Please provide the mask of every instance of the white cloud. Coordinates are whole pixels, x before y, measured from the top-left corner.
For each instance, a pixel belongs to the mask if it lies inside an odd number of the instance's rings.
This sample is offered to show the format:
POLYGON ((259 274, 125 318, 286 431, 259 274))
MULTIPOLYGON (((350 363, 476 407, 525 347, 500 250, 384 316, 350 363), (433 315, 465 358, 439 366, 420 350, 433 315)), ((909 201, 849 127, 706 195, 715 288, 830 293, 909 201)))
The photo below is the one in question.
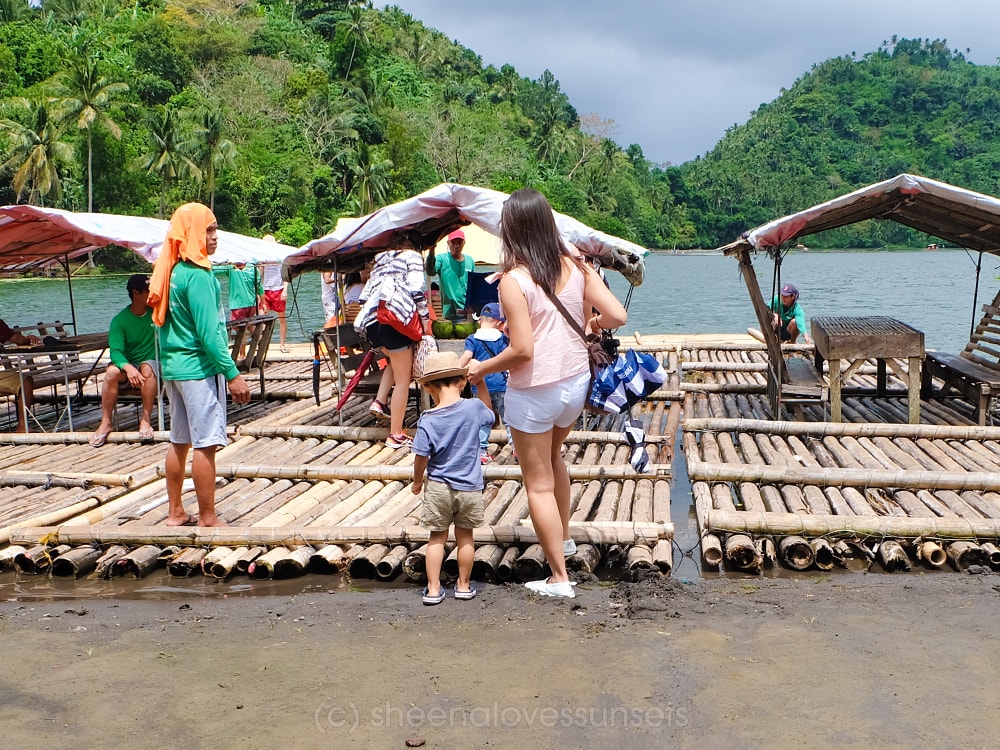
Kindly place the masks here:
POLYGON ((804 0, 622 0, 612 3, 589 0, 507 0, 489 3, 478 0, 397 0, 393 4, 481 55, 487 64, 513 64, 521 75, 536 79, 549 68, 580 113, 595 113, 618 123, 617 141, 623 146, 637 142, 650 160, 681 163, 709 151, 731 125, 744 122, 758 105, 772 100, 815 64, 835 56, 868 53, 892 37, 943 39, 978 64, 995 65, 1000 55, 1000 4, 994 0, 885 0, 879 4, 864 0, 817 3, 804 0))

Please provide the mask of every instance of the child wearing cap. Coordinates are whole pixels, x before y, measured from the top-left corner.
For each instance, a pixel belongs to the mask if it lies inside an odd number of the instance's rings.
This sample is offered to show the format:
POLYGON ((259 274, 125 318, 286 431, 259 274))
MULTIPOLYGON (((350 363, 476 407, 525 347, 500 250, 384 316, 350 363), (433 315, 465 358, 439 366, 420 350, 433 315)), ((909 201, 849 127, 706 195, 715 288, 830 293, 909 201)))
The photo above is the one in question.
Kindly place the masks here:
POLYGON ((494 414, 478 399, 465 399, 461 394, 467 380, 468 369, 461 365, 456 352, 434 352, 427 357, 424 375, 417 380, 435 402, 434 408, 421 412, 411 450, 415 454, 412 490, 417 496, 424 491, 420 524, 431 530, 424 561, 428 582, 421 599, 425 605, 437 605, 446 597, 440 578, 449 528, 454 523, 458 554, 459 573, 454 594, 457 600, 473 599, 478 591, 470 584, 474 557, 473 529, 484 523, 483 492, 484 482, 479 456, 479 429, 493 424, 494 414), (428 480, 424 489, 425 472, 428 480))
POLYGON ((795 343, 799 335, 802 334, 804 342, 808 344, 811 340, 807 332, 804 312, 799 302, 799 292, 793 284, 784 284, 780 291, 780 295, 774 297, 771 304, 772 322, 775 331, 782 342, 795 343))
MULTIPOLYGON (((505 319, 497 302, 484 305, 479 315, 474 316, 479 323, 479 328, 475 333, 466 338, 464 350, 460 360, 461 366, 466 366, 472 360, 484 362, 498 355, 509 346, 510 341, 503 330, 505 319)), ((493 411, 506 426, 504 415, 508 373, 504 371, 486 375, 484 379, 493 411)), ((487 464, 494 460, 488 451, 488 440, 491 426, 482 429, 480 433, 481 463, 487 464)), ((508 444, 514 446, 508 426, 508 444)), ((472 386, 475 394, 477 386, 472 386)))

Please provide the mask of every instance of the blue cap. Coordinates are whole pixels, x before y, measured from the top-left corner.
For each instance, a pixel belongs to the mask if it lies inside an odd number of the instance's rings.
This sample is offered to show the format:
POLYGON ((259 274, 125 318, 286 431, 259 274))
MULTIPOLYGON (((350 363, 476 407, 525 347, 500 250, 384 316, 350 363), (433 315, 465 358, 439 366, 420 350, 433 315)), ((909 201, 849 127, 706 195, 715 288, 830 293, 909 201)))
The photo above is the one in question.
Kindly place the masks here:
POLYGON ((478 320, 483 317, 488 317, 500 321, 505 321, 505 317, 502 314, 499 303, 487 303, 482 309, 479 315, 474 315, 474 319, 478 320))
POLYGON ((781 289, 781 296, 789 296, 798 297, 798 291, 796 287, 792 284, 784 284, 781 289))

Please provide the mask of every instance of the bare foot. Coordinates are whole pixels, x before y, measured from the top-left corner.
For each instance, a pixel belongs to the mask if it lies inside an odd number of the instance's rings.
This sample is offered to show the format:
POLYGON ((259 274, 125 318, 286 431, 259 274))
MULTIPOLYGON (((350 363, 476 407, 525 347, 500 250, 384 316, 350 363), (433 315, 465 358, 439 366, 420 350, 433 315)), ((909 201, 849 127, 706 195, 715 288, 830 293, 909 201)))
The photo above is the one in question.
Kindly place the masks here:
POLYGON ((198 516, 193 514, 188 514, 179 517, 169 516, 165 522, 165 525, 170 527, 191 526, 198 525, 199 521, 198 516))
POLYGON ((228 524, 217 517, 213 519, 203 519, 197 522, 200 527, 228 527, 228 524))

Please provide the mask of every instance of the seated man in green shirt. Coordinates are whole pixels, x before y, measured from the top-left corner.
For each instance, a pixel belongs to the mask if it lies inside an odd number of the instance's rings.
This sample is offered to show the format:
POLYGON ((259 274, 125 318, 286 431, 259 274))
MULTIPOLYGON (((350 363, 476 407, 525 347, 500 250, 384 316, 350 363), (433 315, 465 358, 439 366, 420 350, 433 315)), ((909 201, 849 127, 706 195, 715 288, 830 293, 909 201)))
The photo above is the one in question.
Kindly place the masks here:
POLYGON ((428 276, 439 275, 443 317, 449 319, 460 318, 465 308, 469 273, 474 269, 474 260, 469 256, 464 255, 465 235, 460 228, 448 235, 449 254, 436 255, 433 247, 427 257, 425 269, 428 276))
POLYGON ((139 430, 141 440, 153 440, 153 432, 151 421, 152 408, 156 397, 159 374, 159 364, 156 357, 152 310, 147 304, 149 290, 147 274, 139 274, 129 277, 126 287, 131 303, 113 318, 109 327, 109 347, 111 363, 105 372, 102 396, 102 420, 90 441, 91 446, 99 447, 105 444, 111 431, 113 414, 121 386, 141 392, 142 406, 139 430))

